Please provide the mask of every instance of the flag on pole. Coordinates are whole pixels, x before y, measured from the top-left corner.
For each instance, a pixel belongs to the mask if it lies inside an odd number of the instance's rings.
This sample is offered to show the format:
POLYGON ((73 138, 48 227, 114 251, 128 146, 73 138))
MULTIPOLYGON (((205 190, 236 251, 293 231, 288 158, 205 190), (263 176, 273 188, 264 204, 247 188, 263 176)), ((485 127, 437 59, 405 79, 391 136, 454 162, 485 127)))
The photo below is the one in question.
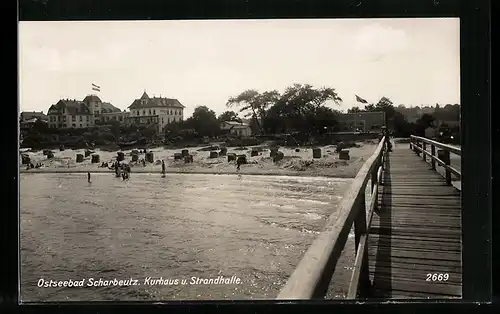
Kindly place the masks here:
POLYGON ((97 84, 92 83, 92 90, 95 91, 100 92, 100 86, 96 85, 97 84))
POLYGON ((356 101, 362 103, 367 104, 368 102, 364 99, 360 97, 357 95, 355 95, 356 99, 356 101))

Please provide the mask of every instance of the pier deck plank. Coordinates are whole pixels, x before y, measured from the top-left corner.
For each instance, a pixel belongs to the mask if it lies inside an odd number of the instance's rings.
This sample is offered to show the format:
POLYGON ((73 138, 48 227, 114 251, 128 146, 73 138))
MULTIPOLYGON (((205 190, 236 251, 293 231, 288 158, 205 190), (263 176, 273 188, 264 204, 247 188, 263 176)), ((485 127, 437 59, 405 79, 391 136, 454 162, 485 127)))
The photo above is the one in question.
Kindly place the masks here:
POLYGON ((440 174, 431 169, 431 165, 409 149, 408 144, 395 144, 389 155, 381 184, 378 191, 379 208, 374 214, 368 242, 369 266, 370 278, 372 283, 371 296, 377 298, 429 298, 433 299, 446 298, 460 298, 462 293, 461 248, 461 193, 455 187, 446 185, 445 180, 440 174), (448 274, 449 278, 445 281, 427 281, 428 274, 448 274))

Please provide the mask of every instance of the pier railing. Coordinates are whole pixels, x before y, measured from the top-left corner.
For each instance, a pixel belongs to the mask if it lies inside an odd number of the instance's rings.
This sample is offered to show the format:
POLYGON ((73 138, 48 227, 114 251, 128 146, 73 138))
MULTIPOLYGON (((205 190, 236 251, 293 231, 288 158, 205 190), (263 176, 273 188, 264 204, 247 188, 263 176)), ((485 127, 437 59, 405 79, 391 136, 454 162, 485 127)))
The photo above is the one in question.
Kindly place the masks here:
POLYGON ((338 261, 346 243, 350 232, 354 223, 356 256, 349 286, 348 299, 365 296, 370 284, 368 262, 368 236, 374 211, 377 205, 378 194, 378 186, 381 178, 387 150, 387 141, 385 136, 380 142, 373 155, 367 160, 353 180, 339 207, 340 214, 330 218, 327 222, 324 231, 320 233, 311 245, 279 294, 277 299, 305 299, 324 298, 327 292, 338 261), (365 199, 366 187, 369 180, 371 180, 371 200, 367 216, 365 199))
POLYGON ((451 186, 451 174, 455 175, 461 180, 461 172, 450 165, 450 153, 453 153, 461 157, 461 149, 456 147, 445 144, 422 137, 412 135, 410 142, 410 147, 413 151, 419 155, 422 154, 422 159, 427 162, 427 156, 430 157, 430 162, 432 169, 437 171, 436 167, 436 163, 444 167, 446 183, 451 186), (430 152, 427 150, 430 145, 430 152), (436 147, 438 149, 436 155, 436 147))

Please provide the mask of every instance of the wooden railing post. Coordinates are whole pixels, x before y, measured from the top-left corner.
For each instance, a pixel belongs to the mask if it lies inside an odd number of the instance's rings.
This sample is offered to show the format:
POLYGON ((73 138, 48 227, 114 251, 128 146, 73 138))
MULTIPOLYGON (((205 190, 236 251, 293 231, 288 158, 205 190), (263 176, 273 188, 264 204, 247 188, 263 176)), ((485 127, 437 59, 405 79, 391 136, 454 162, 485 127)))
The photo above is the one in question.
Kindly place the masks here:
POLYGON ((422 141, 422 157, 423 161, 426 161, 426 153, 425 155, 426 147, 426 143, 422 141))
POLYGON ((371 182, 371 189, 370 191, 373 196, 374 190, 374 185, 376 184, 377 180, 377 174, 378 166, 379 162, 377 162, 374 167, 372 171, 371 172, 371 178, 370 176, 371 182))
MULTIPOLYGON (((374 195, 376 192, 374 189, 376 183, 377 185, 378 181, 378 169, 380 165, 380 161, 382 160, 382 157, 381 157, 378 162, 376 162, 371 174, 371 196, 374 197, 374 195)), ((374 210, 378 209, 377 208, 378 202, 375 202, 374 210)))
MULTIPOLYGON (((354 221, 355 241, 355 255, 357 254, 359 245, 360 239, 362 235, 366 235, 367 231, 366 211, 365 194, 361 192, 357 206, 358 206, 358 214, 354 221)), ((362 265, 360 271, 359 282, 359 286, 358 290, 361 297, 365 296, 370 285, 369 273, 368 262, 368 250, 365 249, 363 256, 363 260, 362 265)))
MULTIPOLYGON (((446 166, 450 166, 450 151, 446 150, 443 150, 443 162, 444 162, 446 166)), ((444 167, 445 169, 445 175, 446 183, 447 185, 451 185, 451 171, 447 168, 449 167, 444 167)))
POLYGON ((433 157, 435 156, 436 152, 435 146, 431 144, 431 166, 433 170, 436 170, 436 162, 434 158, 433 157))

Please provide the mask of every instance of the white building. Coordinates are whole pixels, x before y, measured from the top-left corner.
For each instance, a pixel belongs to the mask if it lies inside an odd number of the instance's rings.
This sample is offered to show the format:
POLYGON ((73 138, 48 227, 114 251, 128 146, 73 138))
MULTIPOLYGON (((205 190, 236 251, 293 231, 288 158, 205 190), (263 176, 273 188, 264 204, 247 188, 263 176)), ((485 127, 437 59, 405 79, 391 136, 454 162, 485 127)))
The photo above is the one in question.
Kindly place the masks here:
POLYGON ((247 123, 243 123, 232 121, 226 121, 221 123, 221 129, 224 130, 228 131, 232 135, 248 137, 252 135, 251 127, 247 123))
POLYGON ((48 118, 49 127, 54 128, 85 128, 94 126, 99 122, 104 122, 107 114, 120 118, 121 110, 108 103, 103 103, 97 95, 88 95, 81 101, 74 99, 62 99, 50 107, 47 114, 48 118))
POLYGON ((183 110, 185 107, 176 99, 157 97, 150 98, 145 91, 141 97, 141 98, 135 100, 129 107, 130 113, 128 118, 128 123, 139 124, 156 125, 158 133, 163 133, 167 124, 182 121, 183 119, 183 110))

